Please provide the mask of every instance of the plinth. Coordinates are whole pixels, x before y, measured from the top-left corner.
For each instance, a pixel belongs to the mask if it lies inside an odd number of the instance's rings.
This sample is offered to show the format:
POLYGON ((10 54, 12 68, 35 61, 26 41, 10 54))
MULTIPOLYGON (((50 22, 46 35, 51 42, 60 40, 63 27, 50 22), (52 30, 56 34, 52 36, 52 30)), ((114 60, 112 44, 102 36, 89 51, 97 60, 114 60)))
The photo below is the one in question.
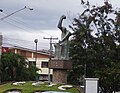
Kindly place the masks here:
POLYGON ((85 93, 98 93, 98 80, 100 79, 96 78, 85 78, 86 83, 84 84, 86 85, 85 88, 85 93))
POLYGON ((53 80, 51 80, 55 83, 59 83, 64 84, 62 83, 67 83, 67 70, 70 70, 72 67, 72 62, 68 61, 70 60, 57 59, 54 59, 50 60, 49 64, 49 68, 52 69, 53 69, 53 80))

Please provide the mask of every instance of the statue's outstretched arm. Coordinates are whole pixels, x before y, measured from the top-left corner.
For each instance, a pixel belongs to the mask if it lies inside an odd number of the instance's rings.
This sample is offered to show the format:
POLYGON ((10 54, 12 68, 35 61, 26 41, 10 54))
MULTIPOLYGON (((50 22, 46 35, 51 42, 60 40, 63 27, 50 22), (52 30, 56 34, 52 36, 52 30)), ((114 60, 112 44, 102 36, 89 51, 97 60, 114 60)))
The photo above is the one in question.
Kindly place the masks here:
POLYGON ((58 26, 57 26, 62 32, 63 30, 62 24, 64 18, 65 20, 66 18, 65 14, 64 16, 63 14, 60 18, 59 23, 58 21, 58 26))

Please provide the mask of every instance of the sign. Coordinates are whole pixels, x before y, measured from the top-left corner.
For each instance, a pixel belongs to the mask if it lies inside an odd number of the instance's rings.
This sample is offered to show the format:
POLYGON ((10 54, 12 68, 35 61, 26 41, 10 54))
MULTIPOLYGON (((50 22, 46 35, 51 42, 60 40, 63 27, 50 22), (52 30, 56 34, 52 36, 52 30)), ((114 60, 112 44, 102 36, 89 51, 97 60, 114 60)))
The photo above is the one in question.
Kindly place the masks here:
POLYGON ((9 52, 9 48, 7 47, 2 47, 2 53, 7 52, 9 52))

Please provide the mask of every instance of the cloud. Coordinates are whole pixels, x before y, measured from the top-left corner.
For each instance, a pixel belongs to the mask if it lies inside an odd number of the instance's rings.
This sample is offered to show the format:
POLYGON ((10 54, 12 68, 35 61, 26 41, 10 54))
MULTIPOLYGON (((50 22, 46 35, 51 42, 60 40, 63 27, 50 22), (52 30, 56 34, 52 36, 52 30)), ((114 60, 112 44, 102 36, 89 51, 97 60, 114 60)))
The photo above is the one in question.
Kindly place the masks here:
POLYGON ((3 37, 3 42, 4 46, 8 46, 6 45, 13 46, 19 46, 28 48, 33 49, 35 48, 35 45, 34 40, 37 39, 38 39, 38 49, 49 49, 49 42, 51 41, 44 39, 43 38, 43 37, 50 38, 52 36, 54 38, 59 38, 58 40, 53 41, 53 43, 59 42, 57 41, 61 38, 60 37, 61 31, 57 30, 50 30, 52 31, 48 30, 43 30, 42 33, 38 32, 33 32, 35 31, 31 32, 27 32, 13 31, 12 32, 10 31, 4 32, 2 33, 3 37))
POLYGON ((80 8, 79 10, 80 5, 80 1, 78 0, 72 1, 74 0, 9 0, 11 1, 7 0, 2 0, 0 4, 1 8, 3 9, 6 14, 9 14, 15 11, 24 7, 24 6, 28 6, 33 7, 34 10, 32 11, 30 11, 26 9, 11 16, 10 18, 13 17, 17 17, 19 19, 24 20, 22 21, 29 23, 27 24, 32 24, 34 26, 38 28, 39 26, 39 29, 45 29, 45 27, 48 29, 55 28, 56 24, 56 23, 58 19, 62 14, 66 14, 69 11, 75 12, 79 12, 80 8))
MULTIPOLYGON (((59 19, 62 14, 64 14, 68 17, 67 18, 64 22, 65 27, 67 27, 71 24, 72 18, 76 17, 76 15, 82 11, 83 11, 83 6, 82 8, 80 0, 1 0, 0 3, 0 9, 3 9, 3 13, 0 12, 0 18, 4 16, 6 16, 2 13, 8 14, 12 13, 26 6, 32 7, 33 9, 33 11, 31 11, 27 9, 25 9, 17 13, 16 13, 3 21, 0 21, 0 32, 3 32, 4 37, 9 38, 13 38, 14 40, 5 40, 5 42, 7 42, 9 41, 9 43, 16 44, 16 43, 21 46, 25 47, 29 47, 34 48, 34 44, 33 40, 38 37, 40 45, 38 46, 41 48, 49 48, 49 40, 43 40, 43 37, 50 37, 51 35, 59 38, 60 40, 60 30, 57 29, 57 24, 59 19), (29 41, 30 41, 28 45, 28 43, 25 44, 20 42, 22 42, 20 40, 29 41), (19 40, 18 42, 17 39, 19 39, 19 40), (33 43, 30 43, 31 42, 33 43)), ((91 4, 99 5, 103 4, 104 0, 89 0, 91 4)), ((110 0, 110 2, 114 4, 114 6, 119 6, 119 0, 110 0)))

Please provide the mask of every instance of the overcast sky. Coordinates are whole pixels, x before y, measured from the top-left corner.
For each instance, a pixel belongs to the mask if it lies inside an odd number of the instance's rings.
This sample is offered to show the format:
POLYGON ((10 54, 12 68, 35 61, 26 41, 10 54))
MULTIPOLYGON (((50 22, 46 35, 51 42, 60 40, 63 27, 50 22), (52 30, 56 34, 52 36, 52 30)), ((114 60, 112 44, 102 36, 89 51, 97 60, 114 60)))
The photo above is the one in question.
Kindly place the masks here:
MULTIPOLYGON (((27 6, 28 7, 33 8, 33 10, 25 9, 14 14, 3 20, 0 20, 0 32, 2 32, 4 38, 3 45, 9 45, 7 44, 17 45, 23 47, 30 48, 34 49, 35 45, 34 40, 36 37, 39 41, 38 45, 38 49, 48 49, 49 47, 49 40, 43 40, 43 37, 48 37, 52 36, 53 37, 58 37, 60 40, 60 35, 61 31, 57 28, 57 24, 59 19, 62 14, 64 14, 68 17, 66 18, 68 19, 64 20, 64 24, 68 29, 68 25, 70 25, 73 18, 77 16, 84 9, 82 5, 81 7, 81 3, 80 0, 0 0, 0 9, 4 10, 2 11, 4 12, 0 12, 0 18, 1 18, 27 6)), ((99 5, 103 4, 104 0, 89 0, 92 5, 99 5)), ((120 1, 118 0, 110 0, 111 4, 112 2, 114 7, 115 7, 120 5, 120 1)))

